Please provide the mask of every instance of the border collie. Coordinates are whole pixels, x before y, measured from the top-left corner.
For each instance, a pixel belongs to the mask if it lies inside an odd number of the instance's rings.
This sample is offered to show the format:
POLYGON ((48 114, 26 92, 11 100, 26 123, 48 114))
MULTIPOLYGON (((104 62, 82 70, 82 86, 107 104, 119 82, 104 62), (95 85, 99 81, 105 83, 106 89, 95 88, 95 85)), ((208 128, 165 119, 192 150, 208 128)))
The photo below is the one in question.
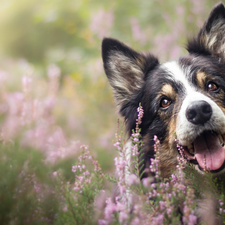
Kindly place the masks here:
POLYGON ((129 47, 117 40, 109 38, 105 38, 102 43, 102 55, 105 72, 113 89, 119 112, 124 118, 127 130, 130 134, 135 127, 137 115, 137 109, 140 102, 144 110, 144 115, 141 126, 141 132, 144 142, 144 160, 145 168, 149 168, 150 158, 154 156, 153 139, 155 134, 160 141, 161 145, 160 160, 160 169, 163 177, 168 177, 176 167, 179 154, 177 148, 176 137, 183 147, 185 156, 190 162, 194 164, 196 169, 201 172, 206 169, 216 175, 221 174, 225 172, 225 152, 224 148, 225 124, 225 10, 224 5, 220 3, 212 9, 211 13, 196 37, 190 40, 187 45, 188 55, 181 57, 177 60, 160 64, 158 59, 150 53, 146 54, 140 53, 133 50, 129 47))

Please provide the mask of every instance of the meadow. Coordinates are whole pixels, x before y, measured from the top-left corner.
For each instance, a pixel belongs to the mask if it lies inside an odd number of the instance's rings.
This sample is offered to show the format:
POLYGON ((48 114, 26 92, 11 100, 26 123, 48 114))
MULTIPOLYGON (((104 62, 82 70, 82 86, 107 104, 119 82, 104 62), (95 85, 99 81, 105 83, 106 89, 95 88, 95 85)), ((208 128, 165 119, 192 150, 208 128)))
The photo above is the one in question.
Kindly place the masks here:
POLYGON ((155 158, 150 169, 157 175, 140 181, 138 156, 142 151, 142 144, 139 127, 143 113, 140 105, 136 131, 132 133, 133 150, 132 154, 133 162, 131 166, 127 163, 124 147, 127 139, 122 118, 117 115, 113 94, 103 70, 101 55, 101 42, 103 37, 111 37, 119 39, 138 51, 150 51, 159 57, 162 61, 175 59, 186 52, 184 48, 188 38, 197 33, 211 9, 217 2, 213 0, 184 1, 173 0, 166 2, 161 0, 153 1, 120 0, 109 2, 97 0, 83 0, 79 1, 65 0, 23 0, 19 2, 14 0, 2 0, 0 8, 1 17, 0 24, 0 172, 0 225, 31 224, 97 224, 101 225, 110 224, 153 224, 199 224, 200 215, 210 224, 220 221, 225 221, 225 194, 223 177, 216 179, 206 172, 206 176, 199 175, 182 156, 182 148, 178 145, 181 155, 177 169, 169 179, 163 180, 158 169, 160 143, 155 136, 155 158))

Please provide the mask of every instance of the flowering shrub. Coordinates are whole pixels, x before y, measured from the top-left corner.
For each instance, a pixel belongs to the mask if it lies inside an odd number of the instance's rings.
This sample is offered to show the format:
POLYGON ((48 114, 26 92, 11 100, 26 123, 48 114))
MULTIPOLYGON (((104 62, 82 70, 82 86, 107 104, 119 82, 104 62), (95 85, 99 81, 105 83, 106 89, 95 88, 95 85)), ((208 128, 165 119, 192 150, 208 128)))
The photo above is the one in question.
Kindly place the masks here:
POLYGON ((160 142, 155 135, 154 140, 155 158, 151 159, 150 172, 155 175, 139 180, 143 172, 141 157, 143 153, 143 145, 140 126, 144 112, 140 105, 137 110, 138 114, 136 122, 136 127, 131 136, 131 143, 124 141, 123 135, 117 132, 115 146, 118 152, 114 160, 116 176, 108 175, 102 170, 99 163, 93 156, 88 147, 68 137, 64 128, 58 125, 54 111, 58 97, 60 70, 57 66, 51 65, 48 70, 48 80, 46 84, 47 89, 44 95, 37 95, 33 88, 37 81, 28 76, 21 76, 21 90, 10 90, 5 76, 1 78, 3 87, 0 94, 0 132, 1 136, 0 167, 1 178, 0 183, 0 196, 1 200, 0 213, 0 224, 7 224, 132 224, 197 224, 205 218, 216 218, 212 222, 225 220, 224 189, 224 177, 214 179, 206 170, 204 176, 196 172, 184 157, 182 147, 177 144, 179 153, 177 169, 169 179, 162 179, 159 171, 160 142))
POLYGON ((139 178, 141 175, 139 171, 141 162, 139 162, 138 157, 141 153, 143 144, 141 138, 139 126, 144 113, 141 105, 138 109, 138 117, 136 123, 136 128, 132 135, 131 159, 132 163, 127 158, 126 152, 122 146, 121 137, 117 137, 117 141, 115 145, 119 152, 119 158, 115 158, 115 164, 118 177, 117 184, 119 188, 119 192, 114 201, 111 197, 106 200, 106 206, 104 210, 104 219, 99 220, 99 224, 163 224, 197 224, 198 217, 196 211, 197 204, 194 189, 185 183, 186 181, 184 171, 183 171, 187 163, 182 154, 178 159, 177 172, 174 173, 169 180, 162 180, 159 169, 160 143, 156 136, 154 138, 155 143, 154 147, 155 151, 155 158, 151 160, 150 172, 155 175, 153 177, 144 178, 141 182, 139 178))

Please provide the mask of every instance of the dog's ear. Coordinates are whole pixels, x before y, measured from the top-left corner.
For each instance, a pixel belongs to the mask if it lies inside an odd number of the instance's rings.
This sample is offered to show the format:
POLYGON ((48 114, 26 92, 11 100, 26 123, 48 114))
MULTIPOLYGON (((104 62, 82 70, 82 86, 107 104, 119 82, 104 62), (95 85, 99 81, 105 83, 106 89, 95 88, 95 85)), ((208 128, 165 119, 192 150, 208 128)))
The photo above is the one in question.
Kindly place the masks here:
POLYGON ((127 118, 129 113, 131 113, 131 106, 133 103, 133 108, 137 109, 139 103, 137 98, 138 94, 143 86, 144 82, 149 71, 153 69, 158 64, 158 59, 151 55, 147 55, 141 54, 133 50, 127 46, 117 40, 109 38, 105 38, 102 43, 102 55, 104 66, 105 72, 108 78, 110 84, 113 88, 114 93, 116 101, 119 111, 121 115, 127 118))
POLYGON ((208 55, 212 55, 218 59, 220 61, 225 61, 225 10, 224 6, 221 2, 213 8, 208 18, 201 29, 197 37, 189 41, 187 48, 190 54, 191 53, 208 55))

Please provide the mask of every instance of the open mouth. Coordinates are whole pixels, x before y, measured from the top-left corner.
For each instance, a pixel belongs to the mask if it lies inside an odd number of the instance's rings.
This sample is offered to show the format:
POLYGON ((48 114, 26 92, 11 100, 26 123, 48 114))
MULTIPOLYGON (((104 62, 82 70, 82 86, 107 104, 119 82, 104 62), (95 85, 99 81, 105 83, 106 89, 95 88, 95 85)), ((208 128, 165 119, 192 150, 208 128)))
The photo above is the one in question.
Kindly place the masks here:
POLYGON ((197 164, 199 169, 202 170, 207 170, 213 173, 217 173, 221 171, 221 170, 225 168, 225 157, 224 140, 224 136, 215 132, 211 131, 204 131, 203 133, 194 140, 194 142, 187 146, 183 147, 185 156, 191 163, 196 164, 197 164))

